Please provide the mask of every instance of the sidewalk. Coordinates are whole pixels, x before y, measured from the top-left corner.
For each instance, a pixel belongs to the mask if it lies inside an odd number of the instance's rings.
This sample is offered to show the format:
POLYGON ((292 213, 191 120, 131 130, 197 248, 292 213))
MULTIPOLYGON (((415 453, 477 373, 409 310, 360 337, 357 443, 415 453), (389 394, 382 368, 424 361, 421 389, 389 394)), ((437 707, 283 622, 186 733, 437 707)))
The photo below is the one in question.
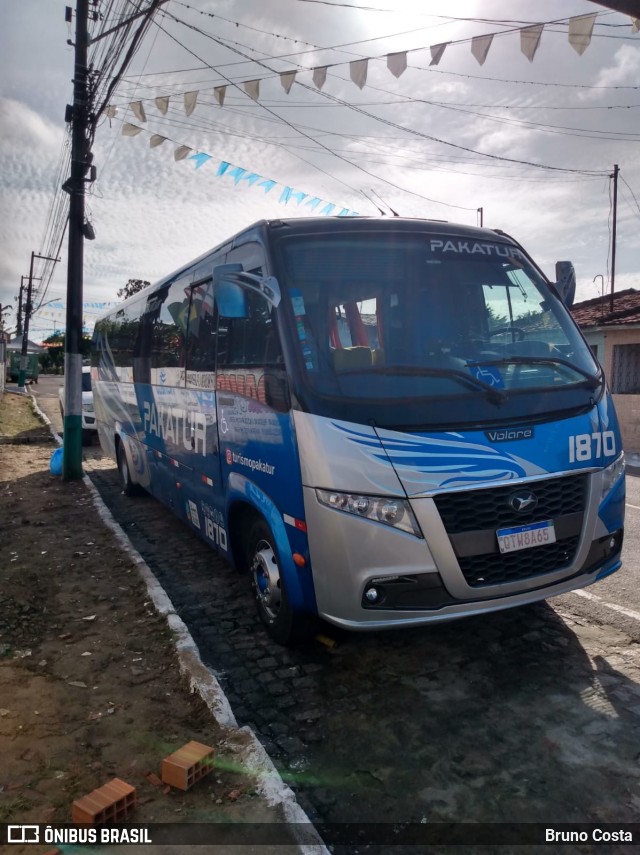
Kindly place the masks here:
MULTIPOLYGON (((49 473, 49 460, 56 445, 49 430, 31 414, 31 397, 7 392, 0 401, 0 749, 4 758, 0 775, 0 822, 61 824, 70 822, 72 802, 117 777, 136 787, 137 806, 126 819, 126 824, 206 823, 213 843, 196 851, 222 853, 326 852, 304 815, 251 731, 239 728, 214 676, 203 665, 189 633, 155 579, 111 518, 88 479, 67 483, 49 473), (161 785, 161 760, 191 740, 213 747, 215 752, 213 770, 186 792, 161 785), (278 842, 270 846, 215 845, 215 825, 228 823, 278 823, 278 842), (298 845, 301 831, 304 839, 318 845, 298 845)), ((177 839, 174 845, 87 846, 85 851, 177 855, 191 848, 177 839)), ((12 846, 11 851, 44 855, 53 845, 12 846)))

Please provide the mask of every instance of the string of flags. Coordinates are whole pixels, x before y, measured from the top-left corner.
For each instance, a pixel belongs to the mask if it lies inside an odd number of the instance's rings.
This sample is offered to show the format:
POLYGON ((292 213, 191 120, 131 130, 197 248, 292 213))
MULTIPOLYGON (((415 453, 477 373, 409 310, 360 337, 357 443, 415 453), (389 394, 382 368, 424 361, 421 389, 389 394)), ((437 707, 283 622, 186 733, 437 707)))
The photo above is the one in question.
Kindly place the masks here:
MULTIPOLYGON (((274 189, 279 188, 278 202, 286 205, 290 202, 296 203, 298 207, 311 210, 321 216, 358 216, 359 212, 282 183, 241 166, 233 164, 229 161, 221 160, 216 169, 215 177, 233 181, 234 186, 255 187, 262 190, 265 195, 271 193, 274 189)), ((174 158, 176 162, 186 160, 193 162, 195 170, 199 169, 213 159, 213 155, 200 151, 196 151, 188 145, 178 144, 159 134, 150 134, 149 144, 151 148, 156 148, 166 142, 171 142, 175 145, 174 158)), ((122 136, 135 137, 146 129, 126 121, 122 126, 122 136)))
MULTIPOLYGON (((408 68, 408 54, 425 49, 414 48, 409 50, 394 52, 381 57, 372 57, 353 60, 347 63, 335 63, 308 69, 286 70, 277 75, 286 94, 289 94, 298 74, 310 70, 314 86, 321 91, 326 81, 328 69, 348 64, 351 81, 361 90, 366 84, 369 64, 371 60, 385 59, 387 67, 394 77, 399 78, 408 68)), ((595 23, 599 13, 595 12, 568 18, 568 42, 578 54, 582 55, 590 44, 595 23)), ((521 51, 531 63, 534 59, 546 24, 540 23, 516 29, 520 36, 521 51)), ((472 54, 479 64, 484 65, 495 36, 501 33, 491 33, 460 41, 470 41, 472 54)), ((260 85, 268 77, 247 80, 238 84, 251 99, 258 102, 260 95, 260 85)), ((430 67, 439 65, 448 46, 457 43, 449 41, 430 46, 430 67)), ((183 93, 183 105, 186 116, 190 116, 195 109, 201 89, 183 93)), ((143 101, 136 101, 128 104, 134 115, 140 122, 146 122, 146 114, 143 101)), ((163 116, 169 110, 170 95, 161 95, 154 99, 155 106, 163 116)), ((228 86, 224 84, 213 88, 214 97, 219 106, 223 107, 228 86)), ((632 32, 640 32, 640 18, 632 18, 632 32)), ((117 113, 117 106, 109 106, 106 112, 108 117, 113 118, 117 113)))

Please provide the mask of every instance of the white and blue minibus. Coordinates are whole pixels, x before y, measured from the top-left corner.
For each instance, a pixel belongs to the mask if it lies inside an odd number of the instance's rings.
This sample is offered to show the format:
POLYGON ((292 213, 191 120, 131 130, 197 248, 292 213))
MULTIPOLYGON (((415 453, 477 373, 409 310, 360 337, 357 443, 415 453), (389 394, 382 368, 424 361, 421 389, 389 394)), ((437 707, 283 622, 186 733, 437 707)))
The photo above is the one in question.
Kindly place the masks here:
POLYGON ((367 630, 428 624, 526 604, 588 585, 620 568, 624 517, 624 461, 619 426, 603 373, 567 309, 576 285, 572 265, 558 261, 559 280, 552 284, 518 243, 504 232, 433 221, 396 218, 325 217, 261 221, 110 310, 95 325, 92 366, 95 412, 102 446, 117 462, 125 494, 148 490, 252 580, 260 616, 275 640, 291 645, 309 633, 316 617, 348 629, 367 630))

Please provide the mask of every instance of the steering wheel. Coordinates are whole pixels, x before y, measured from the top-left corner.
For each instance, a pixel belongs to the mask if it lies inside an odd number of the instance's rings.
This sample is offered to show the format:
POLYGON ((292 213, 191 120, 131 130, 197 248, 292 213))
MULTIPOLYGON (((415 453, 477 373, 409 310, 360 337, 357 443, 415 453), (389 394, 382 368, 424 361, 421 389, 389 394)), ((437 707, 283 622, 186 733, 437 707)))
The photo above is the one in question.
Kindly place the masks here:
POLYGON ((526 331, 522 328, 512 325, 506 325, 508 326, 499 327, 489 332, 489 338, 492 338, 498 335, 506 333, 511 333, 514 337, 514 341, 523 341, 526 337, 526 331))

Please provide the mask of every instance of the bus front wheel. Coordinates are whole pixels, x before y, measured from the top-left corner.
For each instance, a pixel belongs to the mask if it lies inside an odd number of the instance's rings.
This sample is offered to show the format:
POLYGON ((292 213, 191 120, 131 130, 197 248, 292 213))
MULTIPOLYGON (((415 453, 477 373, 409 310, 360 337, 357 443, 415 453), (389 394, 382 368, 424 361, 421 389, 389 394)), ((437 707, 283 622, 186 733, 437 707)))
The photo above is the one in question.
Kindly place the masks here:
POLYGON ((280 644, 290 646, 309 638, 311 623, 309 616, 298 613, 291 608, 287 595, 286 587, 281 572, 274 538, 269 527, 263 519, 258 519, 250 526, 248 541, 248 563, 259 616, 271 637, 280 644))

